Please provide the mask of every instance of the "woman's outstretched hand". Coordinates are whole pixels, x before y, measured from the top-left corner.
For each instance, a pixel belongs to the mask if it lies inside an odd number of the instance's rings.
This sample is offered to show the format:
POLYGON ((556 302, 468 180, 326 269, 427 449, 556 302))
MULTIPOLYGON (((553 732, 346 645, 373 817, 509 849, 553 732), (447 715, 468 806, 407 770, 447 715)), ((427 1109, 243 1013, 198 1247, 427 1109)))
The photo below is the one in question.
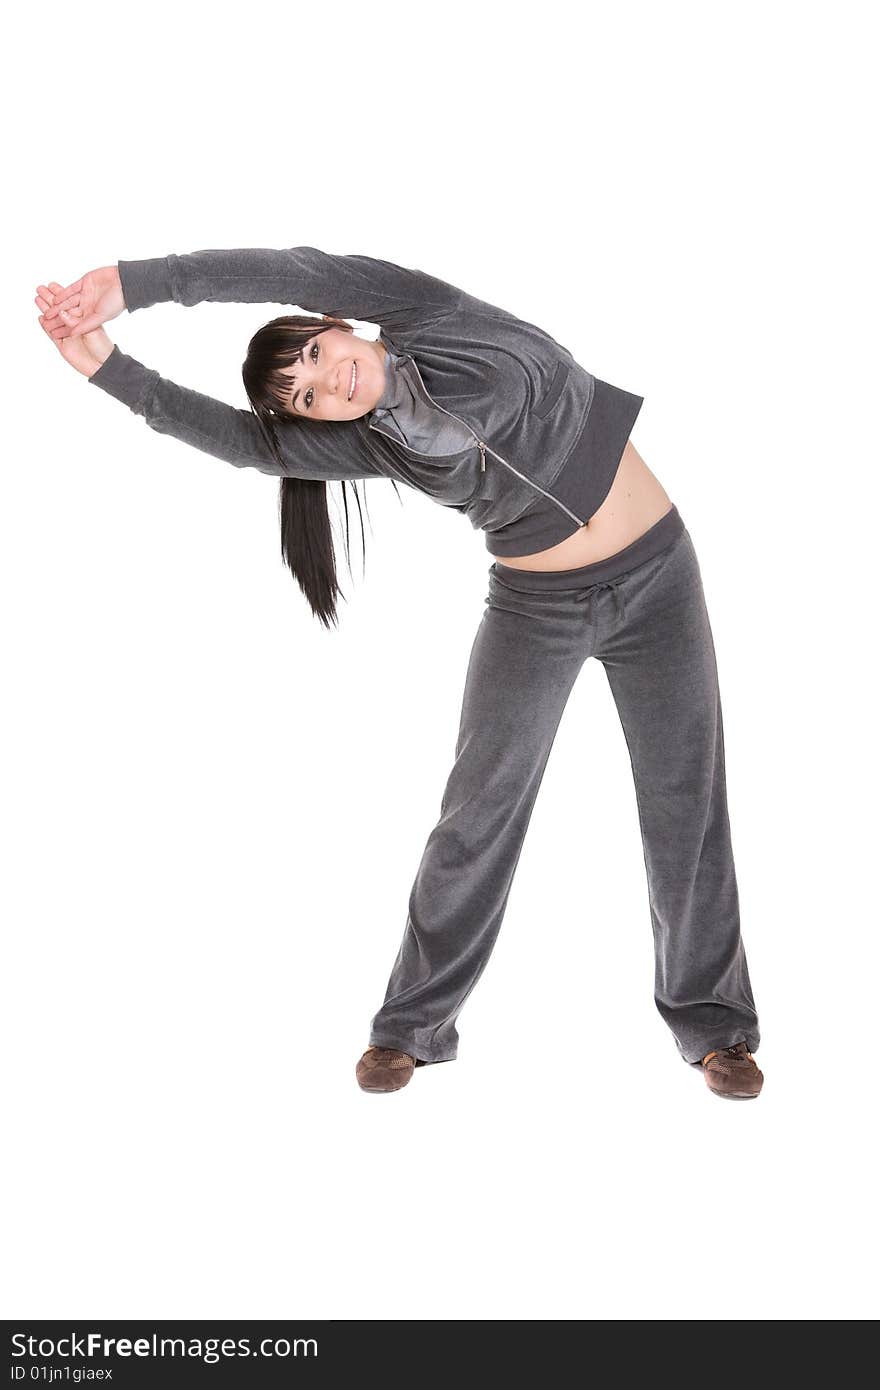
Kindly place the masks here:
POLYGON ((51 337, 58 340, 78 337, 91 332, 124 311, 125 305, 118 266, 108 265, 91 271, 65 288, 54 282, 50 285, 38 285, 35 301, 45 317, 44 327, 51 337))
MULTIPOLYGON (((70 312, 68 316, 71 327, 81 331, 68 333, 64 338, 55 336, 51 330, 52 317, 44 313, 39 314, 40 325, 66 361, 84 376, 91 377, 113 351, 114 345, 102 326, 84 334, 81 330, 82 321, 77 312, 70 312)), ((47 287, 40 287, 54 297, 61 288, 54 281, 47 287)))

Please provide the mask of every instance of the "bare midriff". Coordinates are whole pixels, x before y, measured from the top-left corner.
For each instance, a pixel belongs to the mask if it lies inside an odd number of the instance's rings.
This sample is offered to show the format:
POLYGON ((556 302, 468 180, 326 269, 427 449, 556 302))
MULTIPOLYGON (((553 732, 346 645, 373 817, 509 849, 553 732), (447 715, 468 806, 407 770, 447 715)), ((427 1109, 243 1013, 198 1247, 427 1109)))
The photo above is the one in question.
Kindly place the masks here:
POLYGON ((602 504, 585 525, 564 541, 548 549, 521 557, 496 556, 499 564, 526 570, 560 570, 578 567, 608 558, 638 539, 672 508, 672 500, 629 440, 625 448, 610 490, 602 504))

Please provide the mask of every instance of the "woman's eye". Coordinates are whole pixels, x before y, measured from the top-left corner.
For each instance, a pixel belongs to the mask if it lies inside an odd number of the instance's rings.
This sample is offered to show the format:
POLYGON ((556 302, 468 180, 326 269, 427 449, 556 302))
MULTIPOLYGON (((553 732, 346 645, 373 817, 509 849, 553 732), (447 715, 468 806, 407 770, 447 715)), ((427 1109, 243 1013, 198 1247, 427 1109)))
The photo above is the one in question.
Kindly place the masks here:
MULTIPOLYGON (((315 363, 317 363, 319 350, 318 343, 314 342, 310 351, 310 355, 315 363)), ((304 398, 304 402, 309 409, 313 400, 313 389, 309 388, 304 398)))

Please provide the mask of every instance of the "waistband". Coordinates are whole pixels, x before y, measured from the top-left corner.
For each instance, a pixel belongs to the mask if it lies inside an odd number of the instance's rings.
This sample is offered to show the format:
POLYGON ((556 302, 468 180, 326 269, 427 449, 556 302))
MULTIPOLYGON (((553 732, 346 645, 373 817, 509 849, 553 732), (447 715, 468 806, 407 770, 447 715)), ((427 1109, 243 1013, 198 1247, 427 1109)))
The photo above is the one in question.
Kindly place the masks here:
POLYGON ((490 568, 505 584, 531 592, 581 587, 614 580, 651 559, 671 545, 685 530, 684 522, 674 503, 670 510, 638 538, 623 549, 606 558, 580 567, 562 570, 521 570, 496 561, 490 568))

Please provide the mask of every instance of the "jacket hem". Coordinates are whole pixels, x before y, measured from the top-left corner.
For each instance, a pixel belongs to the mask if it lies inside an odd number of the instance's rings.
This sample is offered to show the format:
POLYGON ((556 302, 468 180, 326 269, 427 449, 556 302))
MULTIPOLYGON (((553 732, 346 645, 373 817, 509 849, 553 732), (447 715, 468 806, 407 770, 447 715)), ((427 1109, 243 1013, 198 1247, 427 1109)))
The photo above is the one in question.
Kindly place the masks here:
POLYGON ((500 560, 490 567, 489 573, 506 586, 525 592, 545 592, 615 581, 671 549, 687 529, 676 505, 672 504, 665 514, 633 542, 603 559, 572 568, 556 570, 526 570, 507 566, 500 560))
POLYGON ((540 494, 511 521, 493 530, 486 530, 486 548, 491 554, 499 556, 524 556, 548 549, 570 537, 596 513, 611 490, 623 453, 644 400, 642 396, 625 391, 595 377, 593 395, 585 424, 553 482, 546 484, 555 501, 540 494), (557 501, 574 512, 582 521, 574 521, 557 506, 557 501))

